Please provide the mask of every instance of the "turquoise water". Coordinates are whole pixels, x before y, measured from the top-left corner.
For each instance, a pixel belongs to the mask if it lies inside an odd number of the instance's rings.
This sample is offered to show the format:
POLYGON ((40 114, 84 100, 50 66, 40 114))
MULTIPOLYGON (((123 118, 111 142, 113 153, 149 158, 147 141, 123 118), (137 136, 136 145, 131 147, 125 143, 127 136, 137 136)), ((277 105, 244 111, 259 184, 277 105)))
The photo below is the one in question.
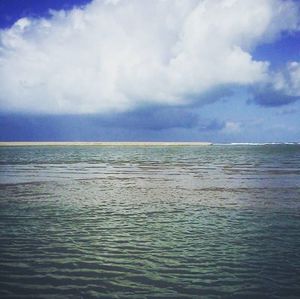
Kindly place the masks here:
POLYGON ((0 298, 300 298, 300 145, 268 145, 260 146, 157 147, 12 147, 0 148, 0 298))

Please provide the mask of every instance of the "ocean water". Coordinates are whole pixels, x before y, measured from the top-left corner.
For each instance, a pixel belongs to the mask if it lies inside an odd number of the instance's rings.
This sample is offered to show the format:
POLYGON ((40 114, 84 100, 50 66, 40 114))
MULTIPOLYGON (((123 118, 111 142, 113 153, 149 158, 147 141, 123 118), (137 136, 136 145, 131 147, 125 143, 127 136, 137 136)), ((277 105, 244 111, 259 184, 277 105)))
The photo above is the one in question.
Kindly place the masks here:
POLYGON ((204 147, 185 146, 173 147, 71 147, 0 147, 0 298, 300 298, 300 145, 214 146, 204 147))

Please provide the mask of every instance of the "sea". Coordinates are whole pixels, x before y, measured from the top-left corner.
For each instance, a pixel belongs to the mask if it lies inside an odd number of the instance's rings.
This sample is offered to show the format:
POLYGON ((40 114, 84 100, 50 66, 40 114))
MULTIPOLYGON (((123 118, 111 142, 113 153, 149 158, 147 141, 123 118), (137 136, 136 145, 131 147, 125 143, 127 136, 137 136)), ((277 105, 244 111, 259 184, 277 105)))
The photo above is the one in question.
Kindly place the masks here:
POLYGON ((295 144, 231 145, 194 146, 43 146, 0 147, 0 298, 203 298, 300 298, 300 145, 295 144))

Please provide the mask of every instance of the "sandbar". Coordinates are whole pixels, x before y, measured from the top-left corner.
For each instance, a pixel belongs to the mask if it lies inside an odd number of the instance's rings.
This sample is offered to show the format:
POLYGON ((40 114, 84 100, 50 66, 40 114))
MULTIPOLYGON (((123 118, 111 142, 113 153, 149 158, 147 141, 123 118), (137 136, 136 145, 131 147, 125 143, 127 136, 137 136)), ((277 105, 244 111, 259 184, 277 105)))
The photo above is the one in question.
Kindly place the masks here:
POLYGON ((54 142, 50 141, 44 142, 35 142, 19 141, 17 142, 0 142, 0 146, 10 147, 21 146, 205 146, 212 145, 212 143, 210 142, 126 142, 71 142, 54 142))

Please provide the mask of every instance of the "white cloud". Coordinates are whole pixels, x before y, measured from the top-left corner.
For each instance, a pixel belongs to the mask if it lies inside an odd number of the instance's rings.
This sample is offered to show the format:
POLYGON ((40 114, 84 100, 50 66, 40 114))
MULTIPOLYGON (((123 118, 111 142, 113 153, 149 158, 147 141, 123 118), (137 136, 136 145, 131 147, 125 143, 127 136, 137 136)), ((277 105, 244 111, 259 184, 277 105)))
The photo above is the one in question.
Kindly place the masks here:
POLYGON ((285 69, 279 72, 275 73, 274 73, 272 77, 270 77, 269 83, 273 85, 273 88, 275 91, 282 92, 287 95, 294 96, 300 96, 300 63, 295 61, 287 63, 287 64, 285 69))
POLYGON ((241 132, 241 124, 238 122, 231 121, 227 121, 225 124, 225 126, 222 130, 223 133, 228 134, 236 134, 241 132))
MULTIPOLYGON (((299 9, 294 2, 278 0, 167 0, 142 1, 138 0, 94 0, 90 5, 68 11, 53 11, 50 19, 20 19, 9 29, 0 31, 0 98, 2 110, 41 113, 104 113, 114 111, 124 111, 145 103, 174 104, 185 104, 192 98, 220 85, 233 84, 241 84, 245 85, 267 81, 269 76, 268 62, 255 61, 251 56, 251 50, 261 43, 275 39, 283 31, 297 29, 299 9)), ((299 77, 297 71, 295 84, 299 84, 299 77)))

